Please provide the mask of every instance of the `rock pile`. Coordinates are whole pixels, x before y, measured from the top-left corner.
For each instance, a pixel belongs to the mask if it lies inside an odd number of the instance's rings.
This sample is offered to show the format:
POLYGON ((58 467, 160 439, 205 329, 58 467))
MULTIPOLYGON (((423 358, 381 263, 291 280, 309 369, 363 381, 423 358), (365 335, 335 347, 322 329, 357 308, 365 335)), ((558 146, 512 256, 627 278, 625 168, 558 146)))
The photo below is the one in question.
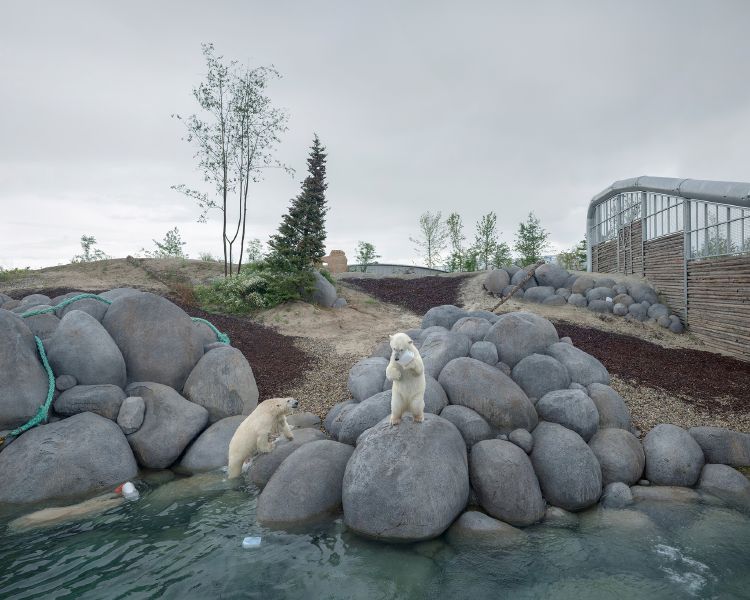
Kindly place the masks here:
MULTIPOLYGON (((612 314, 633 320, 653 322, 676 333, 682 333, 684 328, 678 315, 672 313, 667 306, 659 302, 656 291, 645 282, 635 281, 624 283, 616 283, 613 279, 590 274, 580 276, 570 273, 562 267, 552 264, 544 264, 539 266, 529 280, 514 293, 514 298, 545 305, 562 306, 567 304, 599 313, 612 314)), ((528 276, 529 270, 513 266, 505 268, 495 269, 488 273, 483 284, 484 288, 494 295, 500 297, 506 297, 528 276)))
MULTIPOLYGON (((323 470, 325 479, 335 475, 335 490, 341 477, 341 502, 346 526, 363 536, 388 541, 412 541, 430 539, 449 529, 450 540, 507 543, 521 539, 522 527, 544 520, 567 522, 577 519, 572 513, 598 505, 608 509, 634 507, 646 497, 704 497, 750 511, 750 481, 731 466, 750 466, 750 435, 714 427, 685 430, 670 424, 658 425, 640 441, 623 398, 609 386, 609 374, 600 361, 560 339, 552 323, 533 313, 519 312, 502 315, 469 312, 451 305, 428 310, 420 328, 408 332, 422 353, 428 375, 425 423, 415 423, 407 416, 398 427, 389 426, 390 394, 384 375, 387 349, 379 347, 374 356, 360 360, 350 371, 349 388, 353 399, 334 406, 324 423, 329 435, 354 449, 342 474, 339 462, 323 470)), ((300 509, 299 516, 316 511, 300 509)), ((303 448, 292 454, 302 456, 303 448)))
POLYGON ((56 306, 76 293, 54 298, 35 293, 19 301, 5 300, 0 308, 0 435, 4 436, 33 417, 48 394, 48 376, 40 360, 34 337, 40 336, 55 378, 55 393, 48 420, 0 446, 0 502, 20 503, 77 496, 113 486, 137 475, 138 468, 164 469, 175 465, 183 454, 182 469, 189 472, 225 466, 229 439, 241 420, 237 415, 248 415, 258 404, 258 391, 252 369, 239 350, 218 342, 215 333, 203 323, 195 322, 181 309, 161 296, 125 288, 108 291, 101 295, 112 301, 110 305, 92 298, 82 299, 49 313, 23 319, 22 313, 56 306))

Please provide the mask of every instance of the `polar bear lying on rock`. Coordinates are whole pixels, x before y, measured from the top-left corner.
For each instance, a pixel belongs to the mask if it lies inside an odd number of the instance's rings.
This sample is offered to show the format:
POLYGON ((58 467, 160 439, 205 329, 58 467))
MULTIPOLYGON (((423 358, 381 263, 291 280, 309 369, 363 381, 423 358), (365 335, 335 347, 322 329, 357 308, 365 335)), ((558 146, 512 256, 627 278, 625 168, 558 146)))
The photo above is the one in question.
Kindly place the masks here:
POLYGON ((286 418, 298 405, 298 401, 293 398, 274 398, 263 401, 255 409, 239 426, 235 432, 230 442, 228 452, 228 478, 240 477, 244 461, 256 452, 267 453, 273 450, 274 445, 269 438, 282 433, 289 440, 293 440, 293 435, 286 418))
POLYGON ((424 396, 426 385, 423 362, 420 354, 410 337, 404 333, 398 333, 390 336, 390 344, 392 351, 390 361, 386 369, 386 377, 393 382, 392 391, 390 425, 399 425, 403 412, 411 412, 415 422, 422 422, 424 418, 424 396))

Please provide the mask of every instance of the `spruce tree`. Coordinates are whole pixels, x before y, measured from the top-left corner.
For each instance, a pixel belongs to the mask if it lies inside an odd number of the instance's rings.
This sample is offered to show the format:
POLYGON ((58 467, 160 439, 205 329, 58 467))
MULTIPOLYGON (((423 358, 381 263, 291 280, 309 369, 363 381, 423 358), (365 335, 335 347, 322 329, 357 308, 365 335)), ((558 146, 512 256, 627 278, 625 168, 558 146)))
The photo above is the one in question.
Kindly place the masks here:
POLYGON ((288 213, 284 215, 277 234, 271 237, 269 244, 273 252, 272 259, 286 268, 297 269, 307 269, 320 262, 325 254, 325 216, 328 210, 325 197, 326 185, 326 157, 325 148, 321 146, 319 138, 315 135, 308 159, 308 175, 303 182, 299 195, 291 202, 288 213))

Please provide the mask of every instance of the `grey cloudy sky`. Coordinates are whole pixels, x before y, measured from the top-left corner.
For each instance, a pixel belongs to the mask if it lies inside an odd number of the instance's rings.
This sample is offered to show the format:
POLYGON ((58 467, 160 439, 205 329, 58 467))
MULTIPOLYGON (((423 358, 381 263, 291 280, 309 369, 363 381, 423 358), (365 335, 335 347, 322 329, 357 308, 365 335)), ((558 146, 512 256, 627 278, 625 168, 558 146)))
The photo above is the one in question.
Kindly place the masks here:
POLYGON ((182 126, 169 115, 194 111, 191 89, 205 72, 199 44, 212 40, 220 54, 253 65, 274 64, 284 76, 269 89, 273 100, 291 116, 277 157, 298 171, 293 178, 276 171, 252 189, 249 235, 266 241, 299 188, 312 135, 316 131, 329 151, 329 248, 344 249, 351 258, 358 239, 373 242, 385 262, 416 262, 409 236, 416 234, 418 215, 427 210, 461 213, 469 237, 479 216, 495 210, 502 239, 511 243, 519 221, 532 209, 541 219, 557 249, 569 246, 582 237, 588 199, 615 180, 640 175, 750 181, 750 40, 750 4, 747 0, 435 2, 139 2, 0 2, 0 267, 46 266, 66 262, 77 252, 81 234, 95 234, 103 251, 118 257, 149 247, 175 225, 181 230, 189 255, 221 251, 219 221, 197 224, 198 207, 169 188, 171 184, 199 182, 190 147, 181 140, 182 126))

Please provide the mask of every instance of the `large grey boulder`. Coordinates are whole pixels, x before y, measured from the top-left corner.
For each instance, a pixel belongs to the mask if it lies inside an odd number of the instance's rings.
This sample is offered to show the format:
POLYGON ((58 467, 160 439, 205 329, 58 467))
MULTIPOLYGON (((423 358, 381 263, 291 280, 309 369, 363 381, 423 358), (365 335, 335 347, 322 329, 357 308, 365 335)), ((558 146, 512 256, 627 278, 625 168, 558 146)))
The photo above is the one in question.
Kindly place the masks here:
POLYGON ((553 344, 546 348, 545 353, 559 361, 567 370, 572 382, 578 383, 585 386, 589 386, 593 383, 609 384, 610 380, 609 374, 604 366, 596 358, 569 344, 560 342, 553 344))
POLYGON ((474 310, 468 312, 466 316, 473 317, 479 317, 488 320, 492 325, 500 316, 490 311, 484 310, 474 310))
MULTIPOLYGON (((61 320, 67 314, 74 310, 78 310, 87 313, 98 321, 101 322, 109 307, 107 303, 101 301, 95 298, 82 298, 71 303, 62 308, 56 310, 56 314, 61 320)), ((66 294, 66 296, 72 297, 80 293, 66 294)))
POLYGON ((379 393, 355 405, 347 411, 343 419, 337 435, 338 441, 351 445, 356 444, 358 438, 364 431, 374 426, 386 417, 390 415, 391 409, 392 390, 388 390, 379 393))
POLYGON ((573 306, 582 308, 586 308, 588 303, 585 297, 581 294, 576 293, 572 293, 568 298, 567 303, 573 306))
POLYGON ((454 324, 451 330, 452 332, 467 335, 472 343, 482 340, 491 327, 491 323, 487 319, 478 317, 463 317, 454 324))
POLYGON ((600 465, 593 452, 581 437, 573 431, 555 423, 541 422, 533 432, 534 446, 531 455, 531 460, 545 498, 551 505, 572 511, 581 510, 598 502, 602 489, 602 478, 600 465))
MULTIPOLYGON (((669 311, 668 307, 663 304, 659 303, 655 303, 650 305, 647 311, 649 318, 658 320, 660 317, 664 317, 668 319, 669 311)), ((665 327, 669 327, 668 323, 665 327)))
POLYGON ((644 438, 643 444, 646 460, 645 476, 652 484, 660 486, 679 486, 692 487, 697 481, 705 462, 703 451, 693 437, 685 430, 677 426, 669 424, 660 424, 653 428, 644 438))
POLYGON ((127 396, 119 386, 108 384, 101 385, 77 385, 63 392, 53 403, 55 412, 62 416, 70 416, 88 411, 114 421, 117 420, 121 405, 127 396))
POLYGON ((249 415, 258 405, 259 392, 251 366, 239 350, 227 345, 223 345, 204 354, 191 372, 184 385, 183 394, 185 398, 207 409, 209 414, 209 422, 214 423, 229 416, 242 415, 249 415))
POLYGON ((49 306, 51 303, 51 299, 47 295, 41 294, 31 294, 22 298, 20 302, 19 306, 22 307, 26 310, 30 310, 37 306, 49 306))
POLYGON ((612 302, 607 301, 599 299, 592 299, 594 300, 589 300, 587 308, 592 312, 603 314, 613 313, 613 306, 612 302))
POLYGON ((429 334, 424 340, 420 348, 420 352, 423 360, 425 373, 437 379, 447 363, 456 358, 468 356, 472 344, 470 339, 465 335, 451 332, 445 333, 436 333, 429 334))
POLYGON ((699 489, 719 498, 734 507, 744 510, 750 510, 750 480, 740 472, 727 465, 719 464, 706 464, 702 470, 698 484, 699 489))
POLYGON ((425 403, 425 411, 434 414, 439 415, 449 402, 446 392, 437 380, 429 375, 425 375, 426 386, 424 399, 425 403))
POLYGON ((628 307, 624 304, 620 303, 614 303, 612 310, 613 314, 620 316, 626 316, 629 312, 628 307))
POLYGON ((340 408, 337 408, 334 415, 329 414, 325 421, 325 430, 335 439, 337 439, 344 421, 349 411, 359 404, 353 401, 347 401, 339 404, 341 404, 340 408))
POLYGON ((510 275, 503 269, 493 269, 486 275, 484 282, 484 287, 490 292, 496 295, 500 295, 503 289, 510 284, 510 275))
POLYGON ((599 416, 595 404, 583 391, 571 389, 563 389, 550 392, 536 402, 536 409, 540 419, 559 424, 578 433, 586 441, 590 440, 598 428, 599 416))
POLYGON ((432 326, 440 326, 450 330, 457 321, 462 318, 468 316, 467 310, 451 305, 442 305, 429 309, 423 318, 421 328, 426 329, 432 326))
POLYGON ((179 462, 173 469, 179 472, 190 474, 207 471, 219 468, 227 464, 229 444, 237 428, 247 418, 244 414, 224 418, 215 422, 196 438, 187 449, 179 462))
POLYGON ((473 410, 467 407, 458 405, 447 405, 439 415, 454 424, 460 432, 466 443, 467 449, 471 450, 474 445, 480 441, 494 438, 494 433, 491 427, 483 417, 473 410))
POLYGON ((548 306, 565 306, 567 303, 566 298, 560 295, 555 294, 546 298, 542 303, 543 305, 548 306))
POLYGON ((318 271, 314 271, 313 274, 314 278, 312 296, 312 301, 316 304, 329 308, 333 306, 337 299, 337 294, 335 286, 333 285, 322 275, 318 271))
POLYGON ((492 342, 482 341, 478 341, 471 345, 469 356, 480 361, 492 366, 497 364, 499 360, 497 348, 492 342))
POLYGON ((631 316, 636 319, 640 321, 644 321, 648 319, 647 311, 647 307, 642 304, 638 303, 633 303, 628 307, 628 311, 631 316))
MULTIPOLYGON (((324 420, 323 423, 325 430, 332 434, 331 428, 334 422, 345 407, 353 403, 352 400, 336 403, 329 411, 324 420)), ((336 437, 333 433, 334 437, 336 437)))
POLYGON ((139 464, 144 467, 155 469, 162 469, 171 466, 193 439, 204 429, 208 422, 208 410, 183 398, 174 389, 162 384, 151 382, 135 382, 127 387, 126 392, 129 396, 139 396, 143 398, 146 407, 144 420, 139 430, 127 437, 139 464))
POLYGON ((121 351, 99 321, 86 312, 73 310, 65 315, 46 345, 47 354, 54 373, 73 375, 81 385, 110 384, 123 388, 126 383, 126 365, 121 351))
POLYGON ((445 366, 438 381, 446 392, 450 403, 465 406, 474 410, 502 433, 508 433, 518 428, 533 430, 537 423, 537 414, 529 399, 519 386, 498 369, 471 358, 456 358, 445 366))
POLYGON ((537 286, 526 291, 524 295, 524 300, 531 302, 541 303, 555 295, 555 288, 550 286, 537 286))
POLYGON ((630 486, 638 482, 641 478, 645 464, 645 455, 640 441, 631 433, 622 429, 611 428, 598 431, 588 443, 601 465, 603 486, 615 482, 622 482, 630 486))
POLYGON ((708 463, 715 463, 736 466, 750 466, 750 434, 717 427, 694 427, 689 430, 690 435, 696 440, 702 449, 708 463))
POLYGON ((550 356, 539 354, 531 354, 518 362, 512 370, 512 378, 524 391, 530 398, 541 398, 550 391, 568 388, 571 382, 567 369, 558 361, 550 356))
POLYGON ((327 439, 324 433, 314 428, 303 428, 293 432, 293 440, 288 440, 283 437, 279 438, 271 452, 258 454, 254 457, 247 473, 249 480, 256 486, 261 489, 266 485, 280 465, 294 452, 303 445, 316 441, 327 439))
POLYGON ((354 450, 351 446, 330 440, 318 440, 310 443, 292 453, 280 466, 273 475, 259 497, 257 507, 257 519, 260 524, 268 526, 294 525, 313 521, 340 510, 342 500, 342 482, 348 462, 354 450))
POLYGON ((199 339, 204 348, 204 352, 209 352, 208 347, 218 343, 217 337, 213 330, 205 323, 198 321, 193 321, 193 327, 196 335, 199 339))
POLYGON ((343 483, 343 506, 345 523, 352 530, 367 537, 395 541, 416 541, 434 538, 442 534, 466 506, 469 495, 469 476, 465 442, 454 425, 438 416, 427 414, 423 423, 415 423, 410 419, 403 420, 399 426, 391 427, 387 419, 372 428, 357 447, 347 465, 343 483))
POLYGON ((203 343, 193 327, 191 319, 184 311, 164 298, 146 292, 119 297, 111 304, 102 323, 121 351, 126 363, 128 382, 148 381, 167 385, 177 390, 182 390, 186 379, 203 354, 203 343))
POLYGON ((526 534, 522 530, 487 515, 478 511, 466 511, 451 526, 446 534, 451 544, 465 545, 475 549, 479 545, 494 548, 513 548, 525 542, 526 534))
POLYGON ((616 295, 613 290, 609 287, 596 287, 586 292, 586 298, 590 305, 590 303, 595 300, 606 300, 607 297, 612 298, 616 295))
POLYGON ((550 286, 556 289, 564 287, 570 275, 568 271, 557 265, 549 263, 538 266, 534 275, 540 287, 541 286, 550 286))
MULTIPOLYGON (((59 325, 60 319, 52 312, 24 318, 24 321, 34 335, 44 340, 52 336, 52 335, 59 325)), ((42 308, 40 307, 35 307, 35 309, 42 308)))
POLYGON ((529 525, 542 519, 546 506, 541 490, 530 459, 523 450, 511 442, 496 439, 481 441, 474 446, 470 454, 470 482, 477 495, 480 504, 490 515, 515 526, 529 525))
POLYGON ((595 287, 595 281, 591 276, 584 275, 577 278, 571 286, 571 293, 585 296, 587 292, 595 287))
POLYGON ((385 358, 379 357, 371 357, 359 360, 349 372, 348 381, 348 389, 352 396, 357 401, 362 401, 382 391, 386 378, 385 372, 389 361, 385 358))
POLYGON ((512 285, 509 285, 502 289, 501 296, 504 297, 509 296, 512 294, 514 298, 519 300, 523 298, 525 294, 524 290, 522 288, 518 288, 512 285))
MULTIPOLYGON (((521 269, 514 274, 511 279, 510 285, 515 286, 519 285, 526 277, 530 271, 530 268, 526 267, 528 268, 521 269)), ((525 292, 529 290, 529 289, 538 285, 536 280, 534 276, 530 276, 532 277, 523 285, 521 289, 525 292)))
POLYGON ((533 353, 543 352, 547 347, 559 341, 557 332, 551 322, 535 314, 523 311, 503 314, 491 328, 485 337, 485 341, 494 342, 498 350, 499 359, 513 368, 520 360, 533 353))
POLYGON ((124 435, 114 422, 89 412, 85 412, 63 420, 33 428, 24 433, 0 453, 0 503, 29 503, 53 499, 70 498, 113 487, 137 475, 138 467, 124 435))
POLYGON ((599 383, 592 383, 587 388, 588 394, 596 406, 599 414, 599 428, 618 428, 630 431, 632 427, 631 415, 630 411, 624 399, 613 389, 610 386, 599 383))
POLYGON ((34 336, 22 319, 9 311, 0 308, 0 430, 14 428, 23 424, 35 415, 39 407, 45 402, 49 385, 48 378, 39 358, 34 336))
POLYGON ((642 282, 627 282, 627 289, 628 295, 630 295, 636 303, 640 303, 646 300, 650 304, 654 304, 658 302, 658 298, 654 289, 642 282))
POLYGON ((121 288, 116 288, 104 292, 98 295, 109 300, 113 301, 126 296, 138 295, 138 294, 142 293, 141 291, 130 287, 125 287, 121 288))
POLYGON ((139 429, 143 422, 145 415, 145 403, 142 397, 132 396, 124 399, 121 403, 116 422, 125 435, 133 433, 139 429))

